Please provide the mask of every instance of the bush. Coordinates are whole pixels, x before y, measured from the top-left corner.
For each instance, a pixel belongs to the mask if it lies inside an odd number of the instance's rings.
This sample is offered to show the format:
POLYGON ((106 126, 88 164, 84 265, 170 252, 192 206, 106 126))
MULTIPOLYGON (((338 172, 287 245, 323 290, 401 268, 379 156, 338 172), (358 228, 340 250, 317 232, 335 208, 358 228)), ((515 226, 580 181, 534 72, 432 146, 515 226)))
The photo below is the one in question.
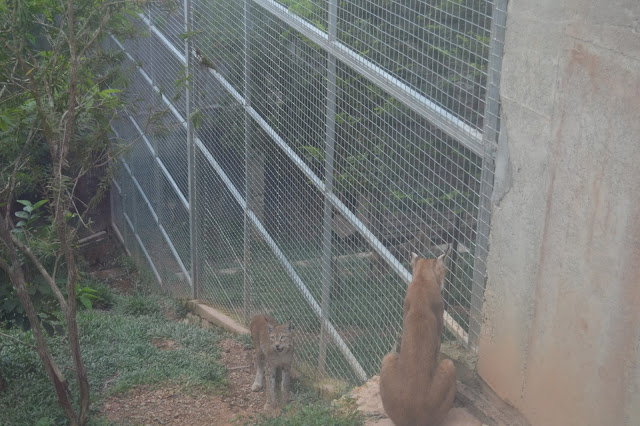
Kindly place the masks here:
MULTIPOLYGON (((26 331, 30 329, 30 323, 15 291, 11 283, 5 274, 0 272, 0 323, 4 323, 9 327, 18 327, 26 331)), ((27 285, 27 290, 43 327, 50 333, 54 330, 52 325, 55 321, 56 310, 54 297, 50 287, 41 279, 36 279, 27 285)))
POLYGON ((107 285, 98 281, 90 281, 84 284, 83 289, 89 289, 93 290, 92 295, 94 296, 91 300, 93 309, 106 310, 110 310, 114 306, 116 297, 114 291, 107 285))

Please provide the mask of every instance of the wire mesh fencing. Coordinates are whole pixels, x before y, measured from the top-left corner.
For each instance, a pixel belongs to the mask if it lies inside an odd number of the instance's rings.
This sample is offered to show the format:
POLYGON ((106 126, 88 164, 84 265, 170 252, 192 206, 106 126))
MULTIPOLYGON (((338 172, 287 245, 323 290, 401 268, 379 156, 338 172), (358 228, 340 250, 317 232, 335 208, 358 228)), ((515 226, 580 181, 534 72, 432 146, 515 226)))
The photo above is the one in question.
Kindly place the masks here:
POLYGON ((123 151, 115 168, 111 208, 114 228, 130 252, 148 264, 163 290, 181 297, 197 297, 247 325, 253 314, 268 313, 283 322, 291 317, 296 332, 296 368, 308 374, 355 383, 378 373, 382 357, 392 349, 402 328, 402 304, 410 274, 409 260, 411 251, 430 258, 453 244, 445 287, 445 340, 456 340, 475 351, 484 289, 494 158, 499 126, 499 84, 506 6, 505 0, 456 0, 395 2, 355 0, 184 0, 155 3, 131 20, 142 31, 135 39, 123 41, 111 36, 104 45, 123 54, 129 75, 128 104, 113 124, 114 139, 123 151))

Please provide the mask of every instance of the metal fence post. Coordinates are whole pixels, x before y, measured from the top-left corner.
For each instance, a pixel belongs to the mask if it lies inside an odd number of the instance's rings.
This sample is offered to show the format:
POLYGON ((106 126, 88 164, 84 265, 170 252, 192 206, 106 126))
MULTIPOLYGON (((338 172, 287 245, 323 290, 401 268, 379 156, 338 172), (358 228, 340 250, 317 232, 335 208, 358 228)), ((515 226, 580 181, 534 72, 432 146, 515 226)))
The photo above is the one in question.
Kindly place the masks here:
POLYGON ((486 276, 486 262, 489 246, 489 240, 491 213, 491 196, 493 188, 493 178, 495 161, 494 157, 500 125, 499 119, 500 97, 499 91, 506 22, 506 14, 507 0, 496 0, 493 7, 491 29, 491 37, 488 64, 487 89, 485 97, 485 108, 483 126, 483 141, 484 149, 480 185, 477 230, 477 235, 472 282, 470 312, 469 349, 476 352, 482 323, 482 309, 486 276))
MULTIPOLYGON (((325 175, 324 207, 323 218, 323 267, 321 309, 321 333, 318 363, 318 371, 321 376, 325 374, 328 337, 326 325, 329 319, 329 307, 332 278, 333 271, 332 262, 332 204, 329 197, 333 190, 333 169, 335 134, 336 94, 336 57, 328 52, 327 99, 326 134, 325 175)), ((328 23, 329 41, 335 41, 337 37, 337 0, 329 0, 329 6, 328 23)))
MULTIPOLYGON (((247 214, 254 208, 253 202, 251 182, 251 137, 250 128, 251 124, 249 116, 245 108, 244 115, 245 166, 245 199, 247 203, 247 208, 244 214, 244 277, 243 300, 243 314, 245 322, 249 323, 251 312, 251 277, 249 271, 249 267, 251 263, 250 243, 251 235, 251 223, 247 214)), ((251 0, 245 0, 243 18, 244 34, 244 98, 248 107, 250 104, 250 42, 249 38, 250 14, 251 0)))
MULTIPOLYGON (((191 118, 192 110, 192 90, 193 84, 192 80, 191 57, 192 44, 191 37, 186 37, 184 42, 185 56, 185 108, 188 151, 188 182, 189 204, 189 223, 190 255, 191 263, 190 267, 191 283, 191 292, 194 299, 198 298, 200 292, 199 285, 200 285, 197 272, 197 257, 198 253, 197 246, 196 199, 196 181, 195 158, 195 146, 193 134, 193 127, 191 118)), ((184 0, 183 4, 184 10, 184 27, 187 34, 191 31, 191 0, 184 0)))

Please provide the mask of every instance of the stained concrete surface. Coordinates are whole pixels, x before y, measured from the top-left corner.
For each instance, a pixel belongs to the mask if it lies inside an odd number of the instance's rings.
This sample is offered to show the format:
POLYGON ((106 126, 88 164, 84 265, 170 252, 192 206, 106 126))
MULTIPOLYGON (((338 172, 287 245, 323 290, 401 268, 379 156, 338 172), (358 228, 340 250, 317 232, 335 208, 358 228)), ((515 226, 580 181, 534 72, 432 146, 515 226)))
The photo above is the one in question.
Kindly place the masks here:
POLYGON ((500 197, 494 199, 482 330, 479 345, 478 371, 483 379, 503 398, 517 407, 533 425, 567 425, 640 424, 640 196, 640 10, 638 0, 590 1, 523 0, 509 3, 501 87, 502 118, 501 129, 507 136, 507 145, 497 156, 508 154, 501 167, 511 172, 501 176, 500 197))

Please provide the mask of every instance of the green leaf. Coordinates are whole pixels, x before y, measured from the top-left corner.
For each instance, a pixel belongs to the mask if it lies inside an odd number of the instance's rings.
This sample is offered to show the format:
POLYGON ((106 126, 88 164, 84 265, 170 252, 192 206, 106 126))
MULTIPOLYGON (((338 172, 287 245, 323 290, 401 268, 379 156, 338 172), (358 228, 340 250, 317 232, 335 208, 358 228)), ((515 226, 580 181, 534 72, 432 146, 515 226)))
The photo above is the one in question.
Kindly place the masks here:
POLYGON ((92 303, 90 299, 87 297, 83 296, 79 298, 79 299, 82 304, 87 310, 91 310, 92 308, 92 303))
POLYGON ((44 199, 37 202, 33 205, 33 208, 34 210, 37 209, 49 201, 45 199, 44 199))
POLYGON ((309 156, 317 161, 323 162, 325 158, 325 156, 324 152, 317 148, 313 146, 307 145, 301 147, 308 155, 309 156))
POLYGON ((123 92, 122 91, 118 89, 106 89, 100 92, 99 91, 99 96, 104 97, 119 93, 123 92))
POLYGON ((193 31, 189 31, 181 33, 178 34, 178 37, 183 41, 185 41, 191 39, 195 36, 204 32, 205 31, 200 30, 197 30, 193 31))
POLYGON ((204 119, 204 115, 200 112, 200 110, 196 108, 195 110, 190 116, 191 121, 193 125, 196 130, 200 128, 203 123, 204 119))
POLYGON ((32 203, 30 201, 26 200, 17 200, 15 201, 25 206, 27 206, 31 207, 32 205, 32 203))
POLYGON ((6 131, 9 127, 9 126, 13 125, 13 121, 12 118, 7 115, 3 114, 0 114, 0 131, 6 131))
POLYGON ((91 299, 94 299, 99 298, 95 295, 99 292, 98 291, 92 288, 88 287, 81 287, 79 291, 83 297, 87 297, 91 299))
POLYGON ((20 217, 18 218, 27 219, 27 221, 30 217, 29 213, 24 211, 17 211, 19 212, 15 212, 15 216, 20 217))
POLYGON ((36 426, 48 426, 54 424, 52 420, 50 418, 46 417, 43 417, 37 420, 36 426))

